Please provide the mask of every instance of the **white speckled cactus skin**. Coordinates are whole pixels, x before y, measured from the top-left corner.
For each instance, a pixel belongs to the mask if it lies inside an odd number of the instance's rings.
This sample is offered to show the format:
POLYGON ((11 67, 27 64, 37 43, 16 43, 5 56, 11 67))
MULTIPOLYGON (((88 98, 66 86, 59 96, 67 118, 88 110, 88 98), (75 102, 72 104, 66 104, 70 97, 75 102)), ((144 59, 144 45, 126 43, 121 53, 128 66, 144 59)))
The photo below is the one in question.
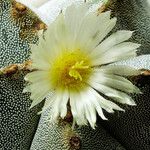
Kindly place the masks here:
MULTIPOLYGON (((0 150, 76 150, 78 149, 85 150, 150 150, 149 128, 150 122, 150 107, 149 103, 150 91, 149 84, 150 86, 150 77, 146 77, 141 79, 137 82, 137 86, 139 86, 143 93, 142 95, 133 95, 137 105, 136 107, 126 107, 126 112, 124 113, 106 114, 110 121, 103 121, 98 119, 96 131, 88 127, 75 127, 75 133, 80 139, 80 145, 76 147, 71 147, 70 145, 69 138, 71 138, 70 126, 63 122, 59 123, 47 122, 47 114, 51 111, 50 109, 40 117, 37 113, 40 109, 42 105, 29 110, 29 107, 31 102, 28 94, 21 94, 25 84, 23 79, 24 73, 18 74, 17 80, 14 76, 8 77, 1 76, 0 79, 0 150), (67 133, 70 133, 69 137, 67 133)), ((114 7, 114 14, 118 19, 117 27, 113 30, 124 29, 135 31, 132 40, 134 42, 141 43, 142 46, 138 53, 139 55, 144 54, 150 54, 150 17, 149 6, 146 4, 147 0, 118 0, 114 7)), ((0 0, 0 67, 4 67, 10 64, 17 63, 21 63, 28 59, 30 54, 29 41, 21 39, 19 35, 19 31, 20 29, 18 25, 13 24, 10 14, 9 7, 10 9, 11 0, 0 0)), ((150 55, 145 56, 140 56, 134 59, 118 63, 130 65, 140 69, 142 68, 150 69, 150 55)), ((38 37, 34 36, 32 43, 36 43, 38 37)))
MULTIPOLYGON (((0 76, 0 150, 27 150, 29 149, 38 123, 39 117, 36 113, 39 111, 40 105, 31 110, 29 110, 30 104, 31 102, 29 98, 29 94, 23 94, 22 91, 25 83, 23 79, 24 75, 22 72, 17 78, 11 77, 0 76)), ((10 13, 11 1, 9 0, 0 0, 0 68, 12 64, 17 63, 21 63, 28 59, 30 51, 29 44, 27 41, 20 38, 19 35, 20 28, 13 23, 10 13)), ((32 42, 36 42, 38 37, 33 37, 32 42)))

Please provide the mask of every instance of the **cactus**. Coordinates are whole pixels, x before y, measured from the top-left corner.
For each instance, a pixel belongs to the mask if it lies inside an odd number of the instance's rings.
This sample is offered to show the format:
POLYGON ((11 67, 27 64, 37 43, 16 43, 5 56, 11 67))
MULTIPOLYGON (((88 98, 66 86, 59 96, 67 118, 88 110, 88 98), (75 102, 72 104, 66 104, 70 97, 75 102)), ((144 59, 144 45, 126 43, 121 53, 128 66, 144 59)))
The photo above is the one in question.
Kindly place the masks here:
MULTIPOLYGON (((28 109, 31 102, 29 98, 29 94, 23 94, 22 91, 25 83, 23 79, 25 72, 18 72, 14 66, 7 73, 7 75, 0 75, 0 149, 4 150, 14 150, 18 149, 22 150, 29 149, 32 140, 38 123, 39 117, 37 113, 39 110, 40 106, 35 107, 32 111, 28 109), (16 75, 12 73, 16 71, 16 75)), ((38 40, 36 33, 30 31, 33 31, 32 25, 34 25, 32 21, 34 20, 38 20, 37 17, 29 14, 29 11, 26 12, 26 16, 21 16, 22 20, 19 18, 15 18, 12 14, 12 10, 14 13, 14 1, 6 0, 0 0, 0 67, 2 68, 8 65, 18 63, 22 63, 29 58, 30 51, 29 42, 34 43, 38 40), (26 28, 25 36, 21 37, 20 35, 25 27, 25 21, 27 25, 26 28), (28 33, 35 33, 31 34, 28 33)))
MULTIPOLYGON (((23 78, 26 73, 30 71, 26 65, 22 66, 20 65, 10 65, 13 64, 21 64, 29 59, 30 51, 30 43, 35 44, 38 40, 37 32, 41 29, 45 29, 46 27, 36 15, 32 11, 27 8, 16 6, 15 0, 0 0, 0 67, 3 68, 0 73, 0 149, 5 150, 29 150, 27 149, 36 150, 92 150, 126 150, 124 149, 133 150, 150 150, 149 139, 149 126, 150 122, 149 120, 150 116, 149 95, 149 84, 150 82, 149 71, 144 71, 143 75, 133 78, 138 87, 140 88, 144 95, 132 95, 137 103, 137 107, 125 107, 126 111, 125 113, 121 112, 117 112, 113 114, 109 114, 105 113, 109 119, 108 121, 104 121, 98 118, 96 129, 94 131, 91 127, 85 126, 81 127, 75 126, 73 131, 72 128, 72 117, 69 112, 64 120, 60 119, 55 123, 49 121, 48 115, 51 111, 51 108, 45 112, 40 116, 36 113, 40 111, 43 104, 41 104, 31 109, 29 109, 31 102, 29 95, 31 94, 21 93, 26 83, 23 78), (19 7, 19 10, 14 7, 19 7)), ((139 0, 115 0, 114 2, 106 5, 105 9, 113 9, 113 15, 117 16, 118 21, 116 29, 128 29, 136 32, 131 40, 143 44, 138 54, 149 54, 150 49, 149 40, 149 33, 150 15, 145 1, 139 0)), ((149 65, 150 55, 145 56, 141 56, 131 60, 120 62, 122 64, 127 64, 141 69, 143 68, 150 69, 150 63, 149 65)))

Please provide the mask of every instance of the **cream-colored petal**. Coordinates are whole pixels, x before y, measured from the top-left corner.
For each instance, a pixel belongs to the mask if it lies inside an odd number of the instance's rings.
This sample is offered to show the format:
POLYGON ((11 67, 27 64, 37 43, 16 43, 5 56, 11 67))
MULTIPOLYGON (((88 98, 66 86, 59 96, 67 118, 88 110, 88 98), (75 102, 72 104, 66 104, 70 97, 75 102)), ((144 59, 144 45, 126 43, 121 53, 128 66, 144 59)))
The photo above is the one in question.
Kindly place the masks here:
POLYGON ((123 43, 116 45, 104 53, 100 55, 98 55, 93 58, 94 59, 93 61, 93 65, 101 65, 110 63, 124 59, 128 58, 128 57, 133 55, 135 54, 135 50, 141 45, 139 44, 138 44, 130 42, 123 42, 123 43))
POLYGON ((95 33, 95 35, 93 35, 93 39, 91 41, 91 45, 92 45, 91 49, 93 50, 107 35, 111 30, 115 27, 117 19, 116 18, 112 18, 106 25, 105 23, 103 29, 102 27, 100 28, 99 26, 99 33, 95 33))
POLYGON ((93 103, 92 103, 89 101, 88 101, 85 106, 85 116, 87 116, 87 120, 88 120, 92 128, 95 128, 96 118, 96 111, 94 105, 93 107, 93 103), (92 104, 92 105, 91 106, 91 104, 92 104))
POLYGON ((131 97, 126 94, 122 92, 106 86, 95 82, 90 82, 92 83, 89 83, 92 87, 101 93, 102 93, 106 96, 107 96, 120 103, 131 105, 136 105, 134 101, 131 97))
POLYGON ((81 25, 84 18, 87 13, 88 9, 88 5, 73 5, 69 7, 66 10, 65 15, 65 19, 66 25, 70 32, 71 36, 73 42, 75 42, 75 40, 77 36, 78 33, 79 35, 79 30, 81 25))
POLYGON ((55 27, 53 28, 54 32, 53 38, 55 38, 57 43, 62 44, 66 44, 67 41, 65 41, 69 38, 67 38, 68 34, 67 33, 68 31, 66 30, 68 30, 65 23, 63 14, 61 14, 57 17, 55 27))
POLYGON ((110 32, 115 25, 116 23, 116 18, 110 19, 110 12, 102 13, 101 15, 97 16, 97 14, 93 12, 89 14, 84 18, 84 19, 80 28, 79 33, 77 37, 78 42, 86 49, 92 51, 94 47, 96 47, 101 40, 110 32))
POLYGON ((70 102, 71 110, 73 117, 73 118, 75 121, 76 122, 77 122, 78 114, 77 116, 78 112, 77 114, 78 111, 76 105, 76 94, 71 92, 70 93, 70 102))
POLYGON ((90 82, 92 82, 92 81, 103 85, 117 89, 128 93, 140 93, 140 90, 128 80, 123 77, 115 75, 101 74, 103 73, 99 74, 101 73, 95 73, 91 79, 90 82))
POLYGON ((36 105, 40 103, 40 102, 44 100, 45 97, 46 99, 46 97, 50 91, 49 88, 45 89, 47 88, 42 88, 38 86, 35 88, 37 89, 32 92, 31 93, 31 97, 30 97, 33 101, 30 107, 31 108, 32 108, 36 105))
POLYGON ((69 100, 69 93, 68 89, 65 89, 63 92, 62 96, 62 100, 61 100, 60 104, 59 108, 60 106, 59 110, 60 108, 60 114, 61 118, 64 118, 66 116, 67 112, 67 104, 69 100))
POLYGON ((48 108, 52 108, 53 104, 56 99, 56 92, 55 91, 51 91, 51 93, 50 91, 46 98, 44 105, 42 109, 43 110, 37 113, 40 114, 47 110, 48 108))
POLYGON ((102 58, 98 58, 93 61, 93 66, 99 66, 104 65, 108 64, 106 65, 113 63, 123 60, 129 59, 137 56, 137 55, 136 51, 137 53, 137 49, 134 50, 130 52, 124 53, 114 57, 108 56, 105 55, 103 58, 102 62, 101 59, 102 58))
POLYGON ((94 49, 91 53, 91 54, 93 57, 96 56, 101 55, 110 49, 114 46, 127 40, 131 37, 133 32, 131 31, 122 30, 120 31, 116 31, 118 32, 114 33, 107 38, 94 49))
POLYGON ((50 46, 52 43, 52 46, 56 44, 57 43, 62 42, 59 40, 63 40, 62 38, 65 34, 66 36, 66 29, 65 25, 64 18, 63 14, 61 13, 55 20, 48 28, 46 31, 45 35, 45 39, 49 39, 51 43, 50 46))
POLYGON ((129 66, 121 65, 105 65, 107 66, 103 66, 96 69, 94 70, 98 73, 105 73, 118 75, 123 76, 134 76, 142 74, 141 73, 141 71, 135 68, 129 66))
POLYGON ((36 82, 43 80, 47 80, 48 83, 49 77, 49 72, 47 71, 35 71, 30 73, 29 73, 25 76, 25 80, 28 81, 33 82, 31 83, 36 82))
POLYGON ((96 112, 94 104, 92 103, 92 99, 91 101, 93 95, 90 95, 90 97, 88 97, 88 90, 85 91, 81 93, 81 98, 83 105, 83 106, 85 117, 88 121, 93 129, 95 128, 96 118, 96 112))
POLYGON ((46 43, 45 48, 48 52, 50 59, 51 60, 52 60, 62 52, 62 50, 65 50, 71 48, 68 46, 72 43, 70 43, 72 39, 70 37, 68 29, 66 26, 65 22, 64 21, 64 17, 62 13, 56 18, 55 22, 52 23, 48 28, 44 36, 46 40, 46 43), (47 42, 48 41, 50 42, 47 42))
POLYGON ((70 92, 70 99, 71 113, 72 111, 73 118, 78 125, 86 125, 87 123, 85 116, 84 103, 82 98, 80 92, 78 93, 74 93, 70 92))
POLYGON ((59 117, 60 113, 60 106, 62 98, 62 93, 56 92, 56 96, 54 100, 53 101, 52 110, 52 114, 51 117, 52 115, 52 120, 55 120, 59 117))
POLYGON ((44 40, 42 36, 40 39, 40 41, 38 45, 39 46, 33 46, 31 49, 32 53, 31 58, 32 61, 33 59, 33 65, 32 63, 33 68, 39 69, 42 70, 49 70, 53 62, 58 55, 60 55, 61 51, 65 49, 63 45, 64 44, 66 43, 65 38, 66 37, 67 39, 67 35, 63 34, 64 31, 63 30, 61 27, 61 26, 63 22, 61 19, 62 16, 59 16, 58 20, 48 29, 45 35, 45 39, 44 40))
POLYGON ((90 124, 92 128, 95 128, 96 118, 96 110, 98 113, 102 118, 102 119, 107 120, 102 111, 102 109, 99 102, 98 102, 99 100, 94 95, 92 92, 90 87, 87 87, 85 91, 77 91, 76 95, 75 96, 72 92, 71 96, 72 95, 70 99, 71 101, 71 105, 74 111, 75 110, 76 110, 75 115, 76 113, 76 117, 74 118, 78 125, 86 125, 87 123, 86 118, 90 124))
MULTIPOLYGON (((46 90, 44 91, 48 90, 51 90, 51 85, 48 81, 43 79, 44 80, 40 80, 31 84, 25 87, 27 88, 24 89, 27 89, 27 92, 36 93, 36 92, 40 92, 42 86, 42 90, 46 90)), ((35 94, 34 94, 35 96, 37 95, 35 94)), ((32 99, 34 99, 33 97, 32 99)))
POLYGON ((98 100, 96 96, 95 98, 95 94, 93 93, 93 89, 90 87, 88 87, 86 91, 86 93, 85 91, 83 97, 85 100, 85 102, 88 101, 90 102, 90 106, 95 108, 99 115, 103 120, 107 120, 107 119, 104 115, 101 107, 99 102, 99 98, 98 100))
POLYGON ((93 89, 91 87, 91 90, 94 96, 98 99, 99 99, 100 106, 108 112, 111 113, 115 112, 112 110, 115 110, 124 111, 124 110, 114 103, 108 100, 107 100, 99 94, 93 89))
POLYGON ((95 129, 96 117, 96 113, 95 109, 91 106, 88 105, 88 102, 87 105, 84 107, 86 107, 85 110, 85 115, 92 128, 95 129))
POLYGON ((47 44, 46 41, 45 41, 42 39, 40 39, 40 43, 37 45, 31 47, 31 53, 32 51, 31 57, 30 57, 33 62, 32 64, 33 68, 35 67, 37 69, 46 70, 50 68, 51 64, 51 58, 47 48, 45 48, 46 44, 47 44))

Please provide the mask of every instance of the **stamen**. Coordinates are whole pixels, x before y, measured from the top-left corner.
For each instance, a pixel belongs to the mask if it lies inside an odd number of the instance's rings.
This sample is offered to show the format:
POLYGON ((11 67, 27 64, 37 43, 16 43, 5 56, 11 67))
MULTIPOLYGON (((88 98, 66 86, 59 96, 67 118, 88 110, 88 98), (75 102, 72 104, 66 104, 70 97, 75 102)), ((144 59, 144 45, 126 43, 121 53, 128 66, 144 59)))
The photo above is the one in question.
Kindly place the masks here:
POLYGON ((72 66, 69 72, 69 74, 70 76, 75 78, 77 80, 78 78, 81 82, 82 81, 82 77, 80 73, 79 74, 79 70, 84 70, 89 68, 89 66, 85 66, 83 65, 84 61, 80 61, 82 62, 76 62, 75 65, 72 66))

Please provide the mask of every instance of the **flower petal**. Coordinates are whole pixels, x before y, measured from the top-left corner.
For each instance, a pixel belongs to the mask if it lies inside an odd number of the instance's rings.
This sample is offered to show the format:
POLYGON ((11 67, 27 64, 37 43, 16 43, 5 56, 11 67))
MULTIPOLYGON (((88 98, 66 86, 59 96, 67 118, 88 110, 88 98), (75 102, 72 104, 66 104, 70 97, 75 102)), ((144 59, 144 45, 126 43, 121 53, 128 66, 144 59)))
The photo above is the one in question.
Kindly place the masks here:
POLYGON ((58 93, 57 92, 55 99, 53 101, 52 109, 52 113, 51 117, 52 115, 52 120, 57 120, 58 116, 59 117, 60 110, 59 107, 60 109, 60 104, 62 99, 62 95, 58 93))
MULTIPOLYGON (((36 90, 31 89, 32 93, 31 91, 31 97, 30 97, 33 101, 30 107, 31 108, 32 108, 36 105, 40 103, 40 102, 44 100, 45 97, 46 99, 46 97, 50 91, 50 89, 49 88, 45 88, 39 84, 40 85, 36 84, 36 87, 33 88, 36 88, 36 90)), ((31 85, 33 86, 33 84, 31 85)))
POLYGON ((70 31, 71 35, 73 41, 75 41, 76 37, 79 32, 80 27, 82 23, 83 19, 87 13, 88 9, 88 5, 83 5, 79 6, 75 5, 72 5, 66 9, 65 18, 66 24, 67 26, 70 31))
POLYGON ((84 92, 83 98, 84 96, 85 101, 89 101, 91 104, 90 103, 91 107, 93 106, 95 108, 99 115, 103 120, 107 120, 107 119, 104 115, 101 107, 99 102, 99 98, 98 100, 96 96, 95 98, 95 91, 93 94, 93 89, 90 87, 89 86, 86 92, 84 92), (86 96, 88 98, 85 99, 86 96))
POLYGON ((98 15, 94 12, 92 12, 88 14, 84 17, 79 31, 78 38, 82 40, 86 43, 87 38, 91 38, 93 37, 93 34, 94 36, 96 32, 99 31, 100 26, 104 28, 103 26, 109 22, 110 20, 110 13, 109 11, 107 12, 100 14, 102 15, 96 16, 98 15), (86 37, 86 40, 83 39, 85 39, 86 37), (95 27, 97 28, 94 28, 95 27))
POLYGON ((116 18, 110 19, 110 12, 103 13, 98 16, 97 15, 95 12, 91 12, 83 19, 82 24, 80 28, 79 33, 77 37, 77 40, 80 42, 81 46, 84 46, 84 49, 90 50, 90 51, 95 47, 97 46, 99 42, 101 42, 106 35, 110 32, 115 25, 116 23, 116 18))
POLYGON ((28 81, 32 82, 32 83, 41 81, 42 80, 47 80, 47 84, 48 82, 49 75, 48 71, 36 71, 29 73, 25 76, 25 80, 28 81))
POLYGON ((71 110, 73 117, 73 118, 78 125, 86 125, 87 123, 85 116, 84 103, 82 98, 80 92, 76 94, 72 92, 70 92, 70 102, 71 110))
POLYGON ((67 104, 69 100, 69 94, 68 89, 64 89, 66 90, 64 92, 63 90, 62 99, 60 103, 60 107, 59 105, 60 109, 59 107, 60 111, 60 115, 62 119, 63 118, 66 116, 67 112, 67 104))
POLYGON ((91 90, 94 95, 97 99, 99 99, 100 106, 108 112, 111 113, 115 112, 112 110, 115 110, 124 111, 124 110, 114 103, 108 100, 107 100, 99 94, 93 89, 91 87, 91 90))
POLYGON ((93 65, 102 65, 110 63, 121 60, 121 59, 125 59, 129 57, 129 56, 133 57, 136 51, 135 50, 141 45, 139 44, 134 43, 130 42, 123 42, 123 43, 116 45, 104 53, 100 55, 98 55, 94 58, 93 65))
POLYGON ((56 92, 55 91, 51 91, 47 96, 43 107, 42 109, 43 110, 37 113, 40 114, 47 110, 47 109, 51 107, 52 109, 53 104, 56 99, 56 92))
POLYGON ((98 74, 98 72, 101 73, 105 73, 117 75, 124 76, 134 76, 142 74, 141 73, 141 71, 135 68, 129 66, 121 65, 106 65, 108 66, 103 66, 99 68, 95 69, 98 74))
POLYGON ((46 70, 49 68, 50 68, 51 64, 51 59, 49 58, 51 58, 48 51, 47 52, 47 48, 45 48, 46 44, 46 42, 42 39, 40 39, 40 41, 37 47, 37 45, 32 46, 31 49, 32 53, 31 57, 32 63, 32 67, 37 69, 46 70))
POLYGON ((131 97, 124 93, 120 91, 118 91, 114 89, 101 84, 95 82, 91 82, 90 84, 93 88, 102 93, 106 96, 110 97, 111 98, 120 103, 131 105, 136 105, 134 101, 131 97))
POLYGON ((93 129, 95 128, 96 118, 96 113, 95 109, 91 106, 88 105, 88 102, 85 107, 86 107, 85 110, 85 115, 88 121, 93 129))
POLYGON ((99 74, 101 73, 95 73, 89 82, 91 83, 94 82, 107 86, 113 88, 129 93, 140 93, 140 90, 128 80, 123 77, 115 75, 101 74, 103 73, 99 74))
POLYGON ((114 46, 127 40, 131 37, 133 32, 132 31, 120 30, 121 31, 116 31, 118 32, 114 33, 107 38, 101 43, 92 51, 91 55, 94 56, 100 55, 104 53, 114 46))

